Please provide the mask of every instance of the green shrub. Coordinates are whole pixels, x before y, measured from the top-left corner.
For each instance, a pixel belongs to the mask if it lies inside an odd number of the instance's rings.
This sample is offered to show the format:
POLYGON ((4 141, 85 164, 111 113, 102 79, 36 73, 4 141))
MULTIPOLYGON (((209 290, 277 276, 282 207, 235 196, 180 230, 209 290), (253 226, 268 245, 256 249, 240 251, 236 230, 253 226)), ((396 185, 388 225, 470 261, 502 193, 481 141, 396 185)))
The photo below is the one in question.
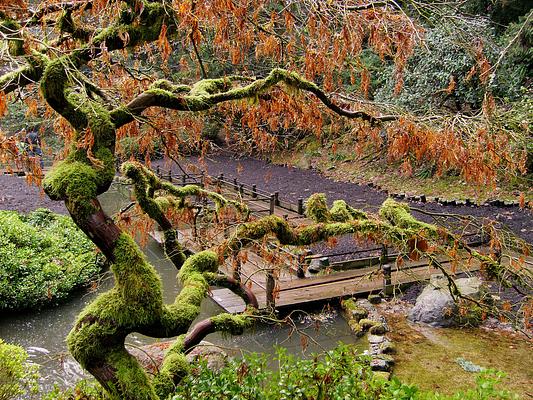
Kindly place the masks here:
POLYGON ((82 231, 78 229, 69 217, 57 215, 48 210, 40 209, 25 216, 13 211, 0 211, 0 310, 17 310, 40 307, 53 304, 67 297, 70 292, 90 282, 99 272, 102 266, 95 252, 95 248, 82 231))
POLYGON ((37 384, 37 380, 39 376, 37 372, 38 368, 37 366, 27 361, 28 356, 24 349, 18 346, 5 343, 0 338, 0 400, 21 399, 29 399, 36 393, 38 388, 37 384))
POLYGON ((82 380, 76 383, 75 387, 64 390, 57 386, 50 392, 43 396, 42 400, 101 400, 108 399, 102 387, 97 382, 93 381, 82 380))
POLYGON ((371 371, 366 358, 356 354, 354 349, 342 345, 320 357, 316 356, 309 359, 303 359, 288 355, 284 349, 279 349, 273 365, 269 365, 268 356, 253 354, 245 356, 242 360, 233 360, 219 372, 214 372, 208 369, 205 363, 196 368, 177 388, 172 400, 228 399, 235 400, 285 400, 294 399, 309 400, 314 399, 331 400, 336 399, 353 400, 460 400, 517 399, 511 393, 496 387, 503 375, 489 370, 480 373, 477 380, 477 386, 473 389, 450 396, 420 391, 417 387, 403 383, 395 378, 388 381, 371 371))

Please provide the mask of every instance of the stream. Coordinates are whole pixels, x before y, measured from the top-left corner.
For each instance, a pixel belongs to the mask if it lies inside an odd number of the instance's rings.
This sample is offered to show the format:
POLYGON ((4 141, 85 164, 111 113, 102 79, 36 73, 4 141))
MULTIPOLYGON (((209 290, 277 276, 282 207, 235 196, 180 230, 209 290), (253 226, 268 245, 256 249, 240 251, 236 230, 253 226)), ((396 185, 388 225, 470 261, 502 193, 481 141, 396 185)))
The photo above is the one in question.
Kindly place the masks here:
MULTIPOLYGON (((3 316, 0 320, 0 336, 5 342, 18 344, 25 348, 31 361, 40 366, 40 382, 41 390, 49 392, 56 384, 62 387, 72 386, 77 380, 88 377, 77 363, 69 356, 66 348, 65 339, 78 313, 98 295, 113 286, 113 278, 111 272, 106 272, 102 277, 97 289, 91 292, 86 290, 74 294, 70 300, 57 307, 36 312, 3 316)), ((289 353, 299 354, 303 352, 299 334, 287 326, 257 325, 253 331, 240 336, 229 337, 218 334, 210 334, 205 340, 223 347, 229 354, 239 355, 241 351, 267 353, 274 356, 277 346, 286 347, 289 353)), ((295 318, 295 325, 313 339, 308 342, 305 354, 334 348, 338 342, 355 343, 359 340, 352 334, 346 322, 336 308, 325 311, 319 309, 310 311, 295 318)), ((149 239, 144 251, 148 259, 156 268, 162 279, 165 302, 171 303, 180 289, 176 281, 176 269, 166 258, 162 250, 154 240, 149 239)), ((128 191, 124 186, 115 185, 99 199, 108 214, 114 213, 127 203, 129 199, 128 191)), ((217 314, 223 310, 208 297, 202 304, 198 321, 217 314)), ((132 333, 127 339, 127 344, 133 348, 156 342, 155 339, 132 333)), ((362 340, 356 344, 362 351, 368 347, 362 340)))

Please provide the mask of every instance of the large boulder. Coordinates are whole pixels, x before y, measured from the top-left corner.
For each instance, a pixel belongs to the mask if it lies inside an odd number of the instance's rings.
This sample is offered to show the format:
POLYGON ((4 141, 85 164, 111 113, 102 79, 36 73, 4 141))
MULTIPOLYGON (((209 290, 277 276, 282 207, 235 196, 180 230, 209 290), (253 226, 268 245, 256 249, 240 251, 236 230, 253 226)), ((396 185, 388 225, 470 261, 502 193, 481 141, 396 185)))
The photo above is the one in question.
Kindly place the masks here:
MULTIPOLYGON (((418 297, 415 305, 411 310, 408 315, 409 320, 416 322, 422 322, 434 327, 447 327, 455 325, 458 308, 450 292, 448 279, 443 275, 433 275, 429 283, 418 297)), ((479 298, 481 292, 482 284, 481 280, 475 276, 470 278, 463 278, 455 280, 456 285, 461 294, 467 296, 475 298, 479 298)))

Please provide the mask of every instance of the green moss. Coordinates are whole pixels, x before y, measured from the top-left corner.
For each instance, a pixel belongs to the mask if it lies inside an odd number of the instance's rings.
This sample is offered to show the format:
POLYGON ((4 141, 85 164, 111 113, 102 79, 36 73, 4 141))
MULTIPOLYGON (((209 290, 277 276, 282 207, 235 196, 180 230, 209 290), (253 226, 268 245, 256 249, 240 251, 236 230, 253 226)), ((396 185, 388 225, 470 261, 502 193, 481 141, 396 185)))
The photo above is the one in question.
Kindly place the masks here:
POLYGON ((76 227, 71 218, 54 214, 49 210, 39 209, 25 216, 12 211, 0 211, 0 310, 8 310, 37 309, 44 306, 53 305, 66 298, 73 290, 89 283, 96 277, 102 265, 94 254, 96 249, 92 242, 76 227))
POLYGON ((359 323, 364 330, 367 330, 374 326, 375 326, 379 324, 379 322, 370 319, 364 318, 359 320, 359 323))
POLYGON ((244 331, 246 329, 252 326, 252 320, 249 316, 243 315, 237 315, 229 314, 223 313, 225 314, 220 314, 211 318, 216 330, 219 331, 229 333, 232 335, 241 335, 244 331))
POLYGON ((305 203, 306 212, 306 216, 310 218, 314 221, 318 223, 331 221, 331 216, 328 210, 325 193, 315 193, 308 198, 305 203))
POLYGON ((66 160, 55 165, 51 171, 47 173, 43 183, 43 187, 48 196, 53 200, 64 200, 68 202, 74 212, 82 216, 91 214, 95 209, 92 203, 92 199, 96 198, 98 177, 95 169, 88 165, 80 162, 73 162, 66 160))
POLYGON ((438 236, 438 230, 436 226, 419 221, 411 215, 409 206, 406 204, 397 202, 391 198, 387 198, 380 208, 379 215, 394 225, 400 228, 414 232, 424 231, 432 237, 437 238, 438 236))

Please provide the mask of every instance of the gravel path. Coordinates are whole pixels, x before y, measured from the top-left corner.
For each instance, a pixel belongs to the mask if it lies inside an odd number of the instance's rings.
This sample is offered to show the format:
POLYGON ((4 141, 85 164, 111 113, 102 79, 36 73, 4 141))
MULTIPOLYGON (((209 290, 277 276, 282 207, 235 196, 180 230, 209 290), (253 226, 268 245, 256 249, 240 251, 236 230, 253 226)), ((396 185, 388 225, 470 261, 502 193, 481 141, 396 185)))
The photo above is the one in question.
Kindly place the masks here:
POLYGON ((57 213, 66 214, 67 212, 63 202, 55 201, 50 200, 41 190, 40 188, 34 185, 28 185, 24 177, 20 177, 12 175, 2 175, 0 177, 0 210, 15 210, 26 213, 42 207, 50 209, 57 213))
MULTIPOLYGON (((324 192, 329 200, 342 199, 352 206, 369 211, 376 211, 387 196, 385 193, 369 186, 346 182, 337 182, 323 176, 313 170, 306 170, 270 164, 261 160, 250 158, 237 159, 227 155, 216 155, 208 157, 203 163, 199 163, 197 158, 190 158, 182 162, 182 164, 206 170, 208 174, 215 176, 222 173, 228 178, 236 178, 245 184, 256 184, 258 188, 270 192, 279 191, 281 199, 295 203, 300 197, 305 199, 314 192, 324 192)), ((533 244, 533 213, 529 210, 522 210, 517 207, 477 206, 446 206, 435 203, 409 203, 414 207, 431 212, 460 214, 492 219, 498 221, 501 227, 508 229, 531 244, 533 244)), ((0 209, 16 210, 24 212, 28 212, 40 207, 46 207, 56 212, 66 214, 66 209, 62 202, 51 201, 35 186, 27 185, 24 178, 8 175, 0 175, 0 209)), ((170 166, 162 161, 153 162, 154 168, 158 165, 167 170, 170 166)), ((417 218, 428 221, 430 217, 416 213, 417 218)), ((177 173, 181 172, 176 165, 171 165, 173 172, 177 173)))
MULTIPOLYGON (((212 176, 216 176, 222 173, 228 178, 236 178, 243 183, 250 184, 256 184, 258 189, 262 189, 269 192, 280 191, 280 198, 295 203, 301 197, 305 199, 314 192, 322 192, 326 194, 330 202, 337 199, 342 199, 352 206, 369 211, 377 211, 382 202, 387 198, 387 194, 369 186, 346 182, 334 181, 312 170, 304 170, 272 164, 261 160, 250 158, 237 159, 228 155, 217 155, 206 158, 203 163, 199 163, 197 158, 192 157, 182 161, 182 166, 188 165, 195 172, 199 172, 194 168, 200 168, 212 176)), ((533 213, 529 210, 522 210, 518 207, 502 207, 489 205, 483 206, 469 206, 465 205, 455 206, 432 203, 410 202, 411 206, 430 212, 460 214, 495 220, 499 222, 501 227, 508 229, 529 243, 533 245, 533 213)), ((161 161, 153 163, 154 168, 158 165, 166 171, 170 166, 174 173, 181 173, 178 167, 161 161)), ((430 217, 416 212, 416 217, 422 220, 431 221, 430 217)))

